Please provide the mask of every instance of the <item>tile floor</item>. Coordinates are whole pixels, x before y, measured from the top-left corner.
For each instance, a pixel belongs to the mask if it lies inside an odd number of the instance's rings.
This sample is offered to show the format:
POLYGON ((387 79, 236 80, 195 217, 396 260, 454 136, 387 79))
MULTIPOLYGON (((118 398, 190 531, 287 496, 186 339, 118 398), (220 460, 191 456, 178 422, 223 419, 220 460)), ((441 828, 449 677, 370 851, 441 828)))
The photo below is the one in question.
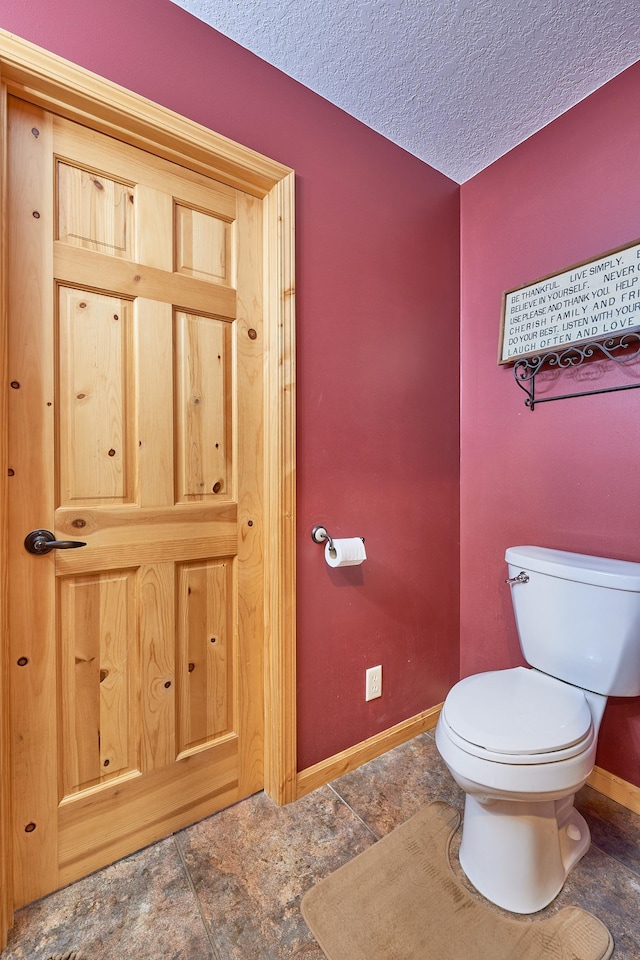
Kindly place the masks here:
MULTIPOLYGON (((299 900, 309 887, 400 824, 431 799, 443 799, 461 809, 463 798, 440 759, 432 736, 426 733, 286 807, 278 808, 261 793, 20 910, 1 960, 191 960, 320 960, 324 957, 301 918, 299 900)), ((585 907, 607 924, 615 940, 614 960, 640 959, 640 818, 585 786, 578 796, 577 805, 592 826, 592 847, 570 877, 559 897, 543 914, 573 903, 585 907)), ((465 883, 455 859, 457 847, 454 840, 452 855, 455 873, 465 883)))

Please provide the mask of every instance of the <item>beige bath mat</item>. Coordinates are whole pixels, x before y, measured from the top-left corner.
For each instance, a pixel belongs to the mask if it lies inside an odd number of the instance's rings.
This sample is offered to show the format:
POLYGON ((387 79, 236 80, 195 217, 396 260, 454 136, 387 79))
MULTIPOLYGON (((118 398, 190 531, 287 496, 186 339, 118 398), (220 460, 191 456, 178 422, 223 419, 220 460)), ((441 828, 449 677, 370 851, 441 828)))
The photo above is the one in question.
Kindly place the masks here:
POLYGON ((578 907, 569 907, 548 918, 508 918, 472 896, 455 878, 448 861, 449 842, 459 823, 459 814, 446 803, 436 801, 310 890, 302 900, 302 912, 306 922, 329 960, 606 960, 613 952, 613 941, 606 927, 596 918, 578 907))

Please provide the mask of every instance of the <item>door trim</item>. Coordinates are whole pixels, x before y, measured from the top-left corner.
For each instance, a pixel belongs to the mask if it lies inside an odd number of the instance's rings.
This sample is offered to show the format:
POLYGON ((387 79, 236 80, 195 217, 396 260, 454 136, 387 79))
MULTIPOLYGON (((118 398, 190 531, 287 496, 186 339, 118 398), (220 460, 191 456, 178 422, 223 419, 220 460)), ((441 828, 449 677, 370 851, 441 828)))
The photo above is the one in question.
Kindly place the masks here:
MULTIPOLYGON (((264 200, 265 217, 263 256, 265 280, 265 435, 264 519, 265 569, 265 790, 278 805, 292 801, 296 793, 295 620, 295 420, 294 171, 10 33, 0 29, 1 131, 6 132, 6 98, 9 93, 264 200)), ((10 837, 9 784, 8 662, 5 642, 0 655, 0 920, 0 950, 4 947, 13 912, 10 837)), ((4 196, 6 189, 6 161, 3 156, 0 201, 2 220, 1 245, 2 286, 0 290, 0 455, 2 459, 1 516, 6 517, 7 483, 7 424, 6 401, 9 383, 6 356, 7 320, 6 260, 7 230, 4 196)), ((8 562, 5 524, 0 529, 0 631, 7 634, 8 562)))

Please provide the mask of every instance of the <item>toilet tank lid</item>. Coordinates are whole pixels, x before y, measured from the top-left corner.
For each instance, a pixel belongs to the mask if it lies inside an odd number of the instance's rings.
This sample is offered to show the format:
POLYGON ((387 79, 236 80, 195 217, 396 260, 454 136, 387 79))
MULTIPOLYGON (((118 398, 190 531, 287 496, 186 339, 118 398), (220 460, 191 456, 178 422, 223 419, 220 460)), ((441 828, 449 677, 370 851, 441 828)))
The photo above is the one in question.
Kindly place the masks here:
POLYGON ((520 567, 524 570, 541 573, 565 579, 621 590, 640 592, 640 563, 592 556, 529 545, 510 547, 506 550, 505 559, 509 564, 520 567))

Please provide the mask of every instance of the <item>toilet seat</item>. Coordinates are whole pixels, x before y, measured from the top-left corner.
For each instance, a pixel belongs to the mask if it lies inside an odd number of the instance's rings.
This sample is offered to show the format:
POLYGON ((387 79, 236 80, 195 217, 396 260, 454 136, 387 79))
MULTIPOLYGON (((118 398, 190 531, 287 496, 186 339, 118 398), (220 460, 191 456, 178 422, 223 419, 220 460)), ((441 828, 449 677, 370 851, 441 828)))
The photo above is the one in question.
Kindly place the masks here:
POLYGON ((502 764, 546 764, 576 756, 592 747, 595 737, 591 711, 583 691, 532 669, 518 667, 510 669, 479 674, 464 679, 455 685, 446 698, 440 718, 450 740, 466 753, 502 764))

